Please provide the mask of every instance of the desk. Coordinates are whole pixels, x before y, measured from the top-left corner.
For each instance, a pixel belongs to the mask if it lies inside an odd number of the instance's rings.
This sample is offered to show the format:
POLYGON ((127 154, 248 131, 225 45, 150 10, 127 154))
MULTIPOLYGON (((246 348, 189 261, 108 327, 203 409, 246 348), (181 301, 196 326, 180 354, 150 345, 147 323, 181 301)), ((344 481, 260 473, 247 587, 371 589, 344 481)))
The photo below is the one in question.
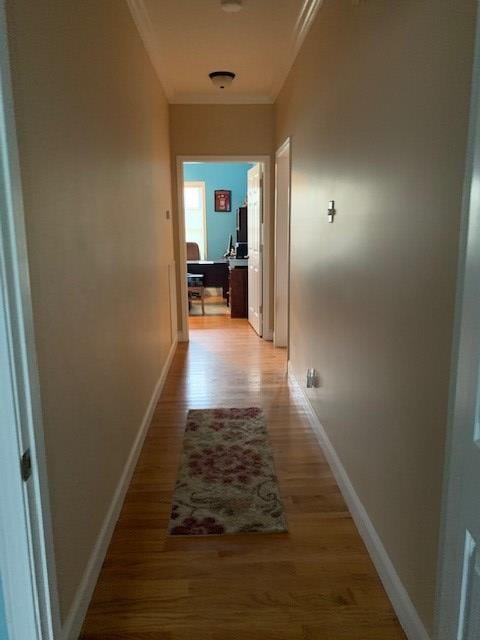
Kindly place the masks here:
POLYGON ((229 269, 227 260, 220 260, 218 261, 187 261, 187 272, 191 274, 200 274, 204 275, 203 282, 204 287, 215 287, 222 288, 224 298, 228 298, 229 284, 229 269))

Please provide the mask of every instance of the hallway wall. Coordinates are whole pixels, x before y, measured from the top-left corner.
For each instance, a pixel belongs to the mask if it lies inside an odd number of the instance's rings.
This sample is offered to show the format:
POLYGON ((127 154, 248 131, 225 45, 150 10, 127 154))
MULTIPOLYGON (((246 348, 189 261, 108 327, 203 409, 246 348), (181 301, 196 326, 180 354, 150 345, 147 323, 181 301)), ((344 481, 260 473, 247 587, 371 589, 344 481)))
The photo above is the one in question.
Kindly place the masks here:
MULTIPOLYGON (((174 104, 170 106, 170 127, 172 166, 174 170, 172 176, 172 189, 174 236, 178 239, 178 208, 176 164, 177 156, 206 155, 218 156, 227 155, 268 155, 272 157, 271 203, 272 219, 273 211, 274 182, 273 178, 274 164, 274 106, 269 104, 226 105, 218 104, 193 104, 189 105, 174 104)), ((181 300, 179 290, 177 295, 178 323, 181 328, 181 300)), ((272 230, 270 241, 270 254, 273 262, 274 239, 272 230)), ((273 310, 273 267, 271 273, 271 307, 273 310)), ((179 262, 178 243, 175 241, 175 257, 178 269, 179 262)), ((176 273, 179 281, 180 271, 176 273)))
POLYGON ((325 0, 277 101, 276 147, 292 135, 291 314, 291 361, 298 380, 303 384, 307 367, 318 369, 321 387, 309 392, 310 399, 427 629, 432 630, 433 617, 457 255, 471 72, 475 0, 437 0, 367 1, 355 6, 348 0, 325 0), (329 200, 334 200, 338 212, 334 224, 328 224, 326 212, 329 200))
POLYGON ((164 212, 171 207, 168 106, 125 2, 114 0, 47 0, 33 3, 29 0, 9 0, 7 4, 33 301, 54 531, 54 541, 62 617, 66 619, 172 343, 168 276, 173 258, 171 225, 164 212))

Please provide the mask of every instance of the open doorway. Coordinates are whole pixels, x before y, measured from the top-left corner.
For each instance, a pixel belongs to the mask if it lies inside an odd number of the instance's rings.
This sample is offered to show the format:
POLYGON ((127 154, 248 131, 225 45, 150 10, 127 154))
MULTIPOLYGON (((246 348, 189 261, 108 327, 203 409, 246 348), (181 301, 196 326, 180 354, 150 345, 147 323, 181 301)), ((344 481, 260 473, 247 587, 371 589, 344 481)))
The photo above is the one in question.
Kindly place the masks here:
POLYGON ((221 317, 225 321, 234 320, 247 322, 261 338, 271 339, 268 298, 269 294, 269 250, 269 157, 182 157, 177 160, 177 178, 178 182, 181 310, 181 338, 188 340, 189 328, 210 328, 221 317))

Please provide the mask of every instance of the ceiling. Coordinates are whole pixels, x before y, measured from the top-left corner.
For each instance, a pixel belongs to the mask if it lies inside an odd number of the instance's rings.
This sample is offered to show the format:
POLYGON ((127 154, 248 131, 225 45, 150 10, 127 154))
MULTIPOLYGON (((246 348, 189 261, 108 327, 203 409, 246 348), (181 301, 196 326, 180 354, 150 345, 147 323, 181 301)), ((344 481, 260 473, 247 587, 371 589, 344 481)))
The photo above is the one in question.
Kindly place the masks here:
POLYGON ((227 13, 221 9, 220 0, 127 0, 138 28, 169 101, 175 103, 272 103, 277 95, 322 1, 318 0, 243 0, 243 9, 236 13, 227 13), (222 90, 213 86, 207 74, 214 70, 231 70, 237 75, 231 87, 222 90))

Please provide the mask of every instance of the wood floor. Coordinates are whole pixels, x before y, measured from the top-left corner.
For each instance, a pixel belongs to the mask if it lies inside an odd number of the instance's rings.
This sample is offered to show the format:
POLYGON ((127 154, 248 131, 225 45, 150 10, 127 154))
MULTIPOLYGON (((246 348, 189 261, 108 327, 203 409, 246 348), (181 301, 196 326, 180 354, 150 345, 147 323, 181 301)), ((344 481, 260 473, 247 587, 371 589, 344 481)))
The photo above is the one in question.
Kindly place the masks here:
POLYGON ((245 321, 221 317, 191 318, 191 343, 180 345, 158 405, 80 637, 87 640, 397 640, 405 638, 310 427, 298 392, 287 385, 285 352, 258 338, 245 321), (251 534, 181 538, 167 537, 166 530, 187 411, 191 408, 262 405, 266 415, 289 526, 288 534, 251 534))

